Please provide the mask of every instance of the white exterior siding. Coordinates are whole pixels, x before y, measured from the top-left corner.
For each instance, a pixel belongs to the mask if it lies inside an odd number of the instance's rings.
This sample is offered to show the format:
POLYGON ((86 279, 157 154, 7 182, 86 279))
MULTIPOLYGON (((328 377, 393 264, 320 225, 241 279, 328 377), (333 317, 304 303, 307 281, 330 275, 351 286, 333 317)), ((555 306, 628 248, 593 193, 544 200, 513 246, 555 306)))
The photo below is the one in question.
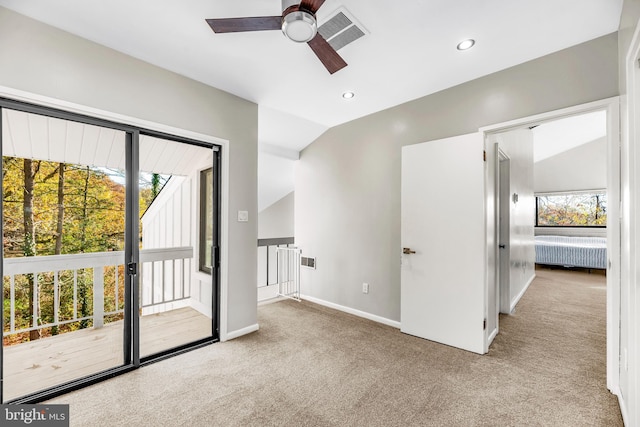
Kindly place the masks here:
POLYGON ((209 167, 213 163, 210 151, 208 156, 203 156, 201 164, 194 166, 193 172, 188 176, 172 176, 142 217, 142 249, 189 247, 193 249, 192 258, 181 261, 165 261, 142 265, 142 284, 143 304, 149 304, 151 300, 151 275, 158 277, 164 275, 165 281, 164 292, 160 280, 153 291, 154 302, 160 302, 163 291, 166 300, 181 297, 183 291, 178 284, 182 274, 187 281, 183 292, 191 297, 186 300, 172 302, 143 309, 145 314, 189 306, 211 317, 212 287, 211 276, 199 271, 198 252, 200 171, 209 167))

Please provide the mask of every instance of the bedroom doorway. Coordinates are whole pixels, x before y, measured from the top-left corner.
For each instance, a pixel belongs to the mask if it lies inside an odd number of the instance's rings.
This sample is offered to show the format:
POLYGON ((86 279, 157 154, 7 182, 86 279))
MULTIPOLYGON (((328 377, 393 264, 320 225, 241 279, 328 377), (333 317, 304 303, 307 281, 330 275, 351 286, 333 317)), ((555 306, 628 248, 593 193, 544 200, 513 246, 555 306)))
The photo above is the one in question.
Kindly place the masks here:
MULTIPOLYGON (((526 207, 521 213, 524 217, 515 216, 512 210, 509 216, 511 227, 517 226, 527 228, 527 242, 517 242, 530 249, 525 258, 526 264, 511 258, 509 262, 510 269, 526 269, 528 264, 535 265, 535 238, 537 221, 536 193, 566 193, 570 190, 582 190, 582 193, 606 190, 607 200, 605 206, 596 207, 596 211, 604 207, 607 215, 606 226, 598 229, 571 227, 559 229, 565 235, 570 228, 573 234, 587 236, 595 230, 606 239, 606 258, 602 266, 606 272, 607 340, 607 387, 611 390, 617 389, 619 364, 619 331, 617 327, 620 317, 620 215, 619 99, 616 97, 483 128, 488 165, 487 169, 495 174, 493 191, 499 191, 502 180, 498 180, 502 170, 496 150, 501 147, 509 157, 512 176, 515 169, 522 173, 518 157, 530 157, 531 171, 527 173, 531 184, 523 186, 522 182, 516 185, 510 179, 509 203, 526 207), (533 151, 533 139, 527 141, 531 149, 521 147, 516 151, 510 151, 500 144, 500 136, 514 132, 535 134, 544 129, 572 121, 582 121, 582 125, 575 126, 559 140, 552 141, 548 148, 555 150, 542 155, 533 151), (543 178, 550 182, 554 176, 565 177, 568 183, 565 188, 551 188, 541 189, 540 175, 535 183, 533 167, 534 163, 543 163, 547 171, 543 178), (602 134, 590 140, 585 135, 586 128, 599 117, 602 134), (599 170, 586 166, 587 161, 599 160, 602 166, 599 170), (583 179, 582 189, 575 184, 583 179), (581 138, 582 142, 575 142, 581 138), (596 177, 601 181, 594 181, 596 177)), ((487 199, 487 204, 494 203, 495 209, 487 208, 488 224, 491 220, 491 209, 495 212, 493 231, 488 227, 487 232, 492 231, 499 235, 487 236, 487 242, 496 241, 496 248, 488 247, 489 254, 496 253, 495 263, 488 257, 489 267, 500 272, 501 253, 498 245, 513 243, 513 235, 508 243, 499 240, 500 221, 499 210, 500 197, 496 194, 495 200, 487 199)), ((535 277, 533 268, 530 277, 523 277, 524 283, 505 283, 499 278, 505 274, 499 274, 496 281, 502 295, 507 292, 510 311, 514 308, 535 277)), ((502 192, 502 200, 506 195, 502 192)))

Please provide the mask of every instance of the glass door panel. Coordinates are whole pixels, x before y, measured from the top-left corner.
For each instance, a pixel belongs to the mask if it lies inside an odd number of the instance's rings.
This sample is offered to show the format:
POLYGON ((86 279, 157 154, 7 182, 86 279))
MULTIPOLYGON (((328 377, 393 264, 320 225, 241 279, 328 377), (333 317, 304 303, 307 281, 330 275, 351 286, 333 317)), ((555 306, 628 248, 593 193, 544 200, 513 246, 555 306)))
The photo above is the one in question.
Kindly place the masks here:
POLYGON ((124 264, 126 186, 125 159, 127 135, 122 131, 2 108, 3 223, 3 401, 8 401, 123 365, 125 361, 124 342, 125 271, 124 264))
POLYGON ((139 186, 140 212, 140 265, 139 272, 140 354, 141 358, 160 353, 212 336, 213 279, 211 274, 213 214, 213 175, 210 171, 213 163, 213 149, 145 135, 140 135, 140 182, 139 186))

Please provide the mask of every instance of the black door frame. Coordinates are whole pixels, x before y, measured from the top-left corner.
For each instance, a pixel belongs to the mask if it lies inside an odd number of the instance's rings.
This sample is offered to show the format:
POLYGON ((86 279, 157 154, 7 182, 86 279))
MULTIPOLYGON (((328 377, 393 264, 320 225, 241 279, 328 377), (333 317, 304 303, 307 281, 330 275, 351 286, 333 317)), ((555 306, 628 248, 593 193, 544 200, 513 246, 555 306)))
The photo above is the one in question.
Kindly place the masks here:
MULTIPOLYGON (((221 146, 214 144, 141 127, 124 124, 91 116, 0 97, 0 158, 2 154, 2 110, 7 109, 122 131, 126 133, 126 175, 125 266, 130 263, 139 264, 139 249, 138 245, 139 225, 137 216, 139 201, 139 141, 141 133, 146 135, 213 149, 214 191, 214 251, 215 256, 212 274, 212 333, 209 337, 140 359, 140 317, 136 308, 139 296, 138 274, 129 274, 126 267, 124 320, 123 365, 68 382, 5 402, 3 396, 3 389, 0 385, 0 403, 18 404, 27 403, 34 403, 61 395, 131 371, 145 365, 219 341, 220 337, 220 265, 219 261, 221 204, 221 146)), ((4 346, 0 344, 0 380, 4 379, 3 352, 4 346)), ((4 292, 0 292, 0 307, 4 306, 4 292)), ((3 270, 3 262, 0 262, 0 277, 4 277, 3 270)), ((0 324, 4 332, 4 316, 0 316, 0 324)), ((0 260, 4 259, 3 247, 0 247, 0 260)), ((0 218, 3 214, 2 206, 0 202, 0 218)), ((3 235, 3 224, 0 224, 0 231, 3 235)), ((2 188, 2 178, 0 174, 0 188, 2 188)))

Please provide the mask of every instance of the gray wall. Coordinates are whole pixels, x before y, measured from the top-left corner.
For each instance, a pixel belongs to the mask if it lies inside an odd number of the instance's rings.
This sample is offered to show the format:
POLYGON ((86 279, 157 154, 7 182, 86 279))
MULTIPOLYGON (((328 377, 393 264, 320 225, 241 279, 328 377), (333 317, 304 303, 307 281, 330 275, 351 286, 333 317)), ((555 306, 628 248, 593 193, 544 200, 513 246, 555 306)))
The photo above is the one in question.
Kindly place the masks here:
POLYGON ((330 129, 302 152, 296 172, 295 231, 296 240, 305 255, 317 257, 317 270, 302 270, 302 293, 324 300, 394 320, 400 320, 400 146, 478 131, 480 127, 618 95, 617 37, 615 33, 567 49, 330 129), (370 282, 371 292, 365 296, 361 291, 362 282, 370 282))
POLYGON ((256 307, 255 262, 246 263, 247 259, 255 260, 257 256, 257 134, 258 112, 257 105, 227 93, 167 71, 41 23, 0 7, 0 85, 116 113, 222 138, 230 141, 229 211, 229 259, 228 330, 233 331, 255 324, 257 320, 256 307), (249 210, 249 223, 240 223, 234 221, 238 210, 249 210))
POLYGON ((607 189, 607 139, 603 137, 597 140, 579 146, 554 156, 540 161, 534 164, 534 192, 552 192, 586 190, 607 189))
POLYGON ((288 194, 259 213, 258 222, 258 238, 263 239, 269 238, 294 237, 294 199, 295 191, 288 194))
POLYGON ((632 40, 633 34, 640 19, 640 0, 624 0, 620 24, 618 32, 619 41, 618 46, 619 76, 620 74, 619 85, 620 96, 626 94, 626 83, 625 79, 626 75, 625 62, 626 55, 632 40))

